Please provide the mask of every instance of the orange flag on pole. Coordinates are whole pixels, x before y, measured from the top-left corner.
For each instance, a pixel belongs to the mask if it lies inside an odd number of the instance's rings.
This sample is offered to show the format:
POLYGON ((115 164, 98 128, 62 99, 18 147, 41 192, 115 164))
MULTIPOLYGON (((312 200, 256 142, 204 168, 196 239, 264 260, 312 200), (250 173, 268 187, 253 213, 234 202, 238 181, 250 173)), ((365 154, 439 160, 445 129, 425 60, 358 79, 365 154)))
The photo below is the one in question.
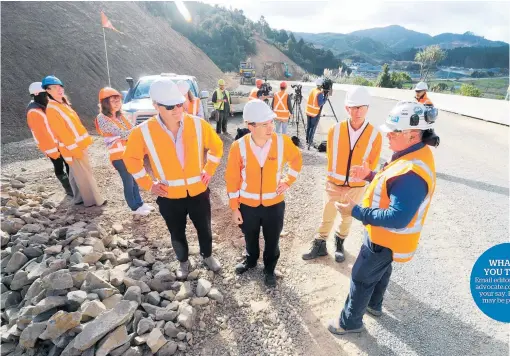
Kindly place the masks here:
POLYGON ((104 13, 105 12, 101 11, 101 15, 102 27, 104 28, 108 28, 113 30, 117 32, 122 34, 122 32, 118 31, 112 24, 111 22, 104 13))

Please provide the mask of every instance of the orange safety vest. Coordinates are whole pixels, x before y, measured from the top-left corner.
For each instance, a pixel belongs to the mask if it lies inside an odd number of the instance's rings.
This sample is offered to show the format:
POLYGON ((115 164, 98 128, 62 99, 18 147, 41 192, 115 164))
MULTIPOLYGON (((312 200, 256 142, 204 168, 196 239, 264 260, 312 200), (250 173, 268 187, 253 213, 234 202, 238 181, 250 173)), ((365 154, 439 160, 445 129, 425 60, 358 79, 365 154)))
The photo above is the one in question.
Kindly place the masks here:
POLYGON ((249 101, 250 100, 258 99, 257 95, 259 88, 253 88, 250 93, 249 97, 249 101))
POLYGON ((412 171, 424 179, 428 187, 428 191, 427 195, 409 224, 404 228, 396 229, 370 225, 366 225, 366 231, 371 242, 391 249, 393 253, 393 260, 397 262, 407 262, 411 260, 417 248, 422 228, 424 224, 436 184, 436 175, 434 158, 431 149, 427 146, 403 156, 392 162, 376 174, 374 178, 368 187, 362 200, 361 206, 364 207, 387 209, 390 204, 390 199, 388 195, 386 183, 391 179, 412 171))
MULTIPOLYGON (((95 124, 96 130, 100 135, 104 137, 105 144, 108 149, 110 157, 110 161, 118 160, 122 158, 127 140, 123 140, 120 136, 114 136, 113 134, 107 133, 102 132, 98 124, 99 114, 95 120, 95 124)), ((133 126, 122 114, 119 121, 119 119, 106 116, 107 115, 100 114, 110 122, 115 125, 122 130, 132 130, 133 126)))
POLYGON ((260 205, 269 206, 279 203, 285 199, 283 194, 277 195, 276 190, 279 183, 287 183, 289 186, 294 183, 302 167, 302 158, 300 150, 294 145, 289 137, 285 135, 279 135, 273 132, 271 146, 266 160, 262 168, 250 147, 251 134, 247 134, 233 143, 230 150, 225 177, 230 203, 230 207, 235 210, 239 208, 240 203, 253 207, 256 207, 260 205), (283 168, 287 162, 290 165, 286 175, 282 180, 283 172, 283 168))
POLYGON ((68 163, 72 164, 74 155, 84 150, 93 143, 92 137, 90 137, 86 129, 83 125, 77 113, 68 105, 64 103, 60 103, 54 100, 50 99, 46 109, 46 113, 49 125, 55 137, 59 143, 59 150, 63 157, 68 163))
POLYGON ((47 156, 56 159, 61 156, 58 147, 58 142, 50 128, 47 117, 43 108, 35 102, 31 102, 27 108, 27 123, 30 129, 34 139, 39 149, 47 156))
POLYGON ((174 199, 184 198, 189 195, 196 196, 204 192, 208 187, 201 181, 201 174, 206 173, 213 176, 223 154, 223 143, 210 124, 198 117, 194 117, 188 114, 184 114, 183 121, 184 128, 182 134, 185 158, 183 167, 181 167, 174 142, 170 137, 165 126, 157 117, 153 117, 139 125, 131 132, 123 157, 127 169, 133 176, 139 185, 146 190, 150 190, 153 184, 152 178, 147 174, 143 164, 144 156, 149 155, 151 167, 155 177, 158 181, 166 186, 167 198, 174 199), (204 149, 208 149, 206 164, 204 163, 204 149))
POLYGON ((194 116, 197 116, 199 111, 199 106, 201 102, 200 99, 196 98, 194 98, 193 101, 190 101, 187 109, 187 113, 194 116))
POLYGON ((425 93, 423 97, 418 100, 418 102, 424 105, 433 105, 432 101, 428 98, 427 94, 425 93))
POLYGON ((309 95, 307 104, 306 109, 306 115, 311 117, 315 117, 319 115, 320 109, 318 101, 318 97, 321 91, 321 90, 317 88, 313 88, 309 95))
POLYGON ((382 135, 369 122, 365 127, 361 135, 355 145, 353 150, 351 150, 350 136, 349 134, 348 121, 343 121, 330 128, 328 133, 327 146, 328 170, 327 180, 337 185, 347 185, 353 187, 362 187, 366 185, 366 181, 349 177, 349 171, 351 166, 361 166, 365 160, 368 163, 371 170, 375 170, 380 157, 382 142, 382 135))
POLYGON ((290 117, 290 111, 287 104, 288 93, 285 91, 281 91, 274 94, 274 96, 273 100, 274 100, 273 110, 276 114, 277 115, 276 120, 283 121, 287 121, 290 117))

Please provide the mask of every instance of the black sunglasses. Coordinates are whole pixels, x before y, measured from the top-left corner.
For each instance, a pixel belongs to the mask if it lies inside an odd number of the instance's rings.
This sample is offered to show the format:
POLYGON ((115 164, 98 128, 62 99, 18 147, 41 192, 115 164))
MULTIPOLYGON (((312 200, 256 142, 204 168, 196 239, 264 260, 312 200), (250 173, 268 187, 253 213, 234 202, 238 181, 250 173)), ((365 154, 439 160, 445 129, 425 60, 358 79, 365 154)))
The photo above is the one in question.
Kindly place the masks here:
POLYGON ((163 107, 167 110, 172 110, 176 107, 180 108, 181 107, 183 106, 183 103, 178 104, 174 105, 165 105, 158 103, 157 104, 157 105, 163 107))

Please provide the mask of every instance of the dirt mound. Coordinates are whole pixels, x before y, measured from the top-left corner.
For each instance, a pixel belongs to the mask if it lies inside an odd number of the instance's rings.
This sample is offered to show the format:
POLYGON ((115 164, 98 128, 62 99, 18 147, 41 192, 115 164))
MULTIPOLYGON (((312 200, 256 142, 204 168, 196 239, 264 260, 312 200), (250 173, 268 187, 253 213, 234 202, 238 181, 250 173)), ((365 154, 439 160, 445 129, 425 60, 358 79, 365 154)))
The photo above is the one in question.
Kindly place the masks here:
POLYGON ((261 38, 256 35, 254 38, 256 42, 257 50, 257 54, 251 57, 251 61, 255 66, 257 79, 267 76, 268 79, 279 80, 300 80, 305 71, 277 48, 266 42, 261 38), (285 72, 284 63, 286 63, 289 71, 292 75, 290 78, 285 78, 284 74, 285 72))
POLYGON ((143 75, 171 72, 196 76, 203 90, 213 90, 222 73, 207 55, 170 27, 165 21, 150 15, 134 2, 1 2, 2 75, 1 79, 2 127, 1 143, 17 141, 31 136, 26 123, 24 111, 29 100, 28 87, 31 82, 38 81, 48 74, 54 74, 63 81, 73 106, 89 129, 93 128, 92 120, 97 112, 97 95, 100 88, 108 84, 100 12, 102 8, 116 28, 125 34, 118 34, 106 28, 111 81, 112 86, 123 90, 127 88, 125 77, 130 76, 136 79, 143 75))

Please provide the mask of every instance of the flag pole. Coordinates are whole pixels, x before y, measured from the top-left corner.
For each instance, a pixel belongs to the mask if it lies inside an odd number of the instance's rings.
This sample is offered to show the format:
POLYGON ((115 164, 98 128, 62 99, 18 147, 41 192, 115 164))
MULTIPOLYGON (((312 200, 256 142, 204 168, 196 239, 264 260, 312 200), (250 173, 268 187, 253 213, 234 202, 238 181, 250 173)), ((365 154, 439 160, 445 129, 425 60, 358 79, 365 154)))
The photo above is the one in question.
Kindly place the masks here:
POLYGON ((106 40, 105 36, 105 32, 104 27, 102 27, 104 43, 105 48, 106 60, 107 67, 108 81, 110 88, 111 86, 110 78, 109 67, 107 51, 106 40))

